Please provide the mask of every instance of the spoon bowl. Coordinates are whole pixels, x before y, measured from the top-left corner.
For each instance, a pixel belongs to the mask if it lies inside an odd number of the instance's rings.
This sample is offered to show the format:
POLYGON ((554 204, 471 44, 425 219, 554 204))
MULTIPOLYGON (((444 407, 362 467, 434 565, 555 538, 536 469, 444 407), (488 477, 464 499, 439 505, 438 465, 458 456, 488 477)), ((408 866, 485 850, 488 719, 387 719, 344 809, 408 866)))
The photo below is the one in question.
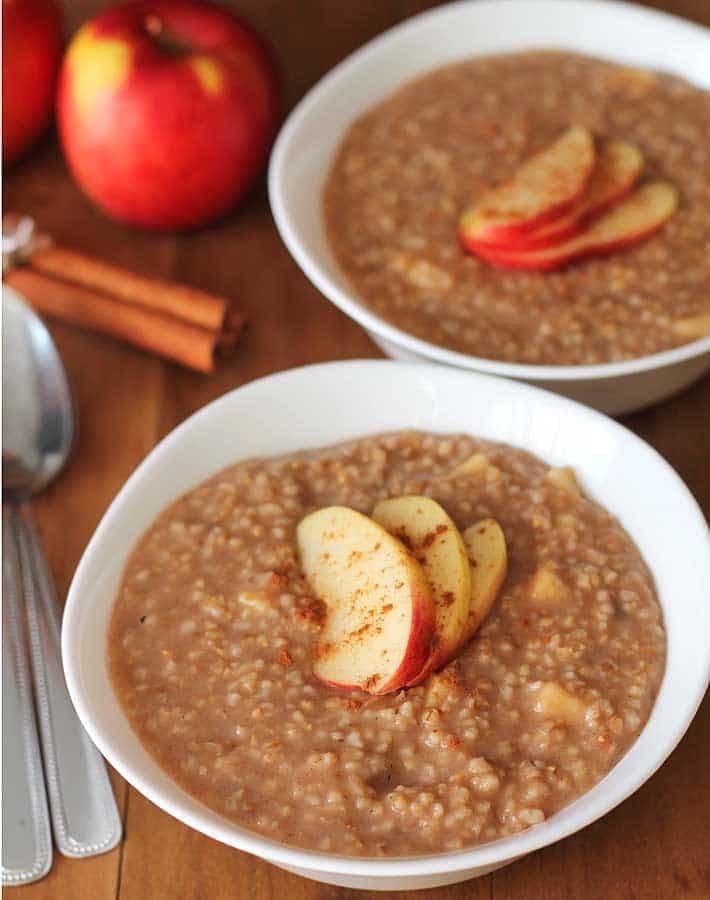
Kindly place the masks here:
POLYGON ((69 383, 57 350, 45 326, 36 314, 10 288, 3 288, 3 385, 2 389, 3 411, 3 488, 8 499, 24 500, 44 489, 60 472, 70 455, 76 428, 75 415, 69 383))

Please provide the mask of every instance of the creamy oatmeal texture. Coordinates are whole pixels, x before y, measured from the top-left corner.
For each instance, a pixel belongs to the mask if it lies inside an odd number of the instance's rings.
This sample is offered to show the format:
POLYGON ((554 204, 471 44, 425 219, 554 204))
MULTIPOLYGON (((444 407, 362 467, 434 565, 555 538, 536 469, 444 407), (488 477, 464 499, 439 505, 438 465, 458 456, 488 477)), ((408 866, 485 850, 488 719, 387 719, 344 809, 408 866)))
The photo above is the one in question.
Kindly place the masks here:
POLYGON ((710 331, 710 94, 672 76, 630 69, 573 54, 539 51, 474 59, 439 69, 411 82, 355 122, 338 151, 324 193, 324 215, 333 252, 359 297, 381 316, 414 335, 455 350, 487 358, 534 364, 591 364, 630 359, 681 345, 710 331), (585 260, 553 273, 505 271, 466 254, 457 243, 458 216, 490 186, 509 179, 520 164, 560 135, 572 122, 587 127, 597 136, 631 142, 641 150, 646 161, 643 177, 667 180, 681 192, 679 210, 657 235, 630 249, 603 258, 585 260))
POLYGON ((129 561, 111 621, 108 652, 114 686, 130 722, 153 757, 186 790, 238 824, 294 845, 352 855, 391 856, 445 851, 489 841, 539 823, 599 781, 634 741, 651 711, 665 665, 665 635, 651 577, 634 544, 611 515, 575 491, 575 483, 523 451, 462 436, 406 432, 373 437, 281 458, 246 461, 223 471, 167 508, 142 538, 129 561), (311 658, 323 612, 299 571, 294 528, 305 514, 328 504, 347 505, 367 513, 383 498, 409 493, 433 496, 461 528, 490 515, 504 528, 509 554, 509 573, 487 621, 449 665, 417 687, 380 697, 329 689, 313 678, 311 658), (455 466, 476 452, 476 464, 457 474, 455 466))

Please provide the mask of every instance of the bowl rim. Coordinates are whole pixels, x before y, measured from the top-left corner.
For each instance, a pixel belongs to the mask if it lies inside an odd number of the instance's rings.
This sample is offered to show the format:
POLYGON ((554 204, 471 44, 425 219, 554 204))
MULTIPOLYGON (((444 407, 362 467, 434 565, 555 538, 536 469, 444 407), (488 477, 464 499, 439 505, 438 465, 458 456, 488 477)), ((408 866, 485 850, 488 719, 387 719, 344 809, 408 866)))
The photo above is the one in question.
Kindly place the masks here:
MULTIPOLYGON (((360 300, 354 290, 343 290, 334 283, 307 249, 291 216, 283 187, 283 179, 302 121, 316 110, 323 97, 331 93, 372 55, 378 53, 394 38, 455 10, 473 6, 472 0, 457 0, 411 17, 385 31, 354 51, 328 72, 310 89, 289 114, 274 144, 268 167, 268 196, 275 223, 284 244, 301 269, 318 291, 368 331, 406 350, 447 365, 524 380, 572 382, 582 380, 592 381, 638 374, 674 365, 710 353, 710 337, 703 337, 672 349, 619 362, 579 365, 541 365, 509 362, 475 356, 434 344, 403 330, 377 315, 360 300)), ((519 6, 529 14, 535 9, 548 13, 563 4, 568 8, 576 7, 587 16, 608 9, 656 22, 661 28, 670 24, 706 38, 710 48, 710 29, 668 13, 617 0, 475 0, 477 10, 493 9, 502 5, 519 6)))
MULTIPOLYGON (((708 527, 693 495, 669 463, 650 445, 616 421, 580 403, 524 383, 428 364, 365 359, 312 364, 267 375, 227 392, 192 414, 158 443, 133 472, 109 506, 81 558, 69 590, 62 629, 62 658, 70 697, 90 738, 120 775, 158 807, 194 829, 225 844, 250 853, 275 864, 315 873, 381 878, 412 877, 458 872, 504 863, 558 841, 591 824, 623 802, 655 773, 676 747, 690 725, 705 694, 710 676, 710 642, 705 653, 705 680, 700 679, 690 705, 677 704, 682 713, 655 748, 654 752, 617 790, 606 796, 603 791, 604 778, 577 800, 597 791, 596 805, 580 819, 561 823, 554 815, 539 826, 483 845, 421 856, 380 858, 343 856, 282 843, 238 825, 205 806, 204 810, 220 823, 208 821, 168 795, 113 749, 85 702, 73 654, 79 655, 78 632, 82 595, 89 591, 87 572, 92 557, 101 551, 104 535, 124 505, 129 504, 145 476, 144 472, 172 454, 185 435, 230 407, 237 395, 278 390, 281 382, 296 378, 323 379, 329 371, 340 369, 356 382, 365 370, 409 369, 414 377, 423 373, 434 379, 467 379, 482 388, 504 385, 513 394, 540 399, 596 423, 629 441, 664 472, 678 495, 683 498, 698 536, 708 533, 708 527)), ((710 572, 710 552, 705 560, 695 560, 710 572)), ((166 776, 189 799, 203 805, 166 776)))

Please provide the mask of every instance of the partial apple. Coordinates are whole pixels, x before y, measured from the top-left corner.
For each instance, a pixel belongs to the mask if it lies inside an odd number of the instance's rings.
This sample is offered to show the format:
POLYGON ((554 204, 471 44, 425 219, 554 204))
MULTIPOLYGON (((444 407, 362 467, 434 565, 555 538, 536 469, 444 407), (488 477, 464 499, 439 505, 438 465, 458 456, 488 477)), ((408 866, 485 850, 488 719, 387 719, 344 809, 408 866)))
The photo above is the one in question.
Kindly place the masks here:
MULTIPOLYGON (((621 141, 605 141, 599 151, 595 167, 583 196, 569 212, 538 229, 519 235, 511 235, 497 245, 502 249, 530 250, 553 246, 578 233, 595 218, 618 202, 630 192, 642 172, 644 161, 641 152, 632 145, 621 141)), ((469 245, 475 249, 476 240, 472 235, 469 245)))
POLYGON ((500 244, 510 238, 540 227, 564 214, 581 199, 594 169, 596 154, 593 136, 586 128, 572 126, 554 143, 531 158, 520 167, 510 180, 488 191, 477 205, 463 212, 459 226, 460 239, 466 248, 471 242, 500 244))
POLYGON ((304 518, 297 527, 297 539, 302 569, 313 593, 326 604, 326 617, 315 656, 314 671, 319 680, 336 687, 362 690, 374 694, 393 692, 407 685, 421 670, 429 655, 433 628, 433 609, 429 584, 423 569, 403 545, 378 524, 355 510, 334 506, 319 510, 304 518))
POLYGON ((55 89, 62 48, 62 24, 60 12, 55 0, 3 0, 2 7, 2 151, 4 164, 10 164, 25 153, 49 124, 54 104, 55 89))
POLYGON ((452 476, 467 475, 477 475, 483 477, 488 481, 496 481, 500 479, 501 475, 500 469, 491 463, 485 454, 479 452, 473 454, 469 457, 457 465, 451 472, 452 476))
POLYGON ((673 328, 681 336, 692 340, 710 337, 710 314, 702 314, 697 316, 682 319, 678 319, 673 322, 673 328))
POLYGON ((498 522, 488 517, 468 527, 463 533, 463 537, 471 567, 471 598, 469 614, 459 646, 467 642, 474 634, 489 612, 504 580, 507 572, 507 548, 504 533, 498 522))
POLYGON ((595 220, 577 236, 549 248, 526 251, 477 246, 477 255, 494 265, 504 268, 546 271, 560 269, 575 260, 594 255, 604 255, 638 243, 660 229, 676 211, 679 196, 673 186, 664 182, 651 182, 640 187, 605 214, 595 220))
POLYGON ((176 230, 202 225, 226 213, 244 196, 265 161, 277 123, 279 105, 277 79, 270 53, 253 29, 229 11, 214 4, 192 0, 140 0, 106 10, 85 24, 73 39, 62 66, 58 98, 58 121, 65 157, 79 185, 103 211, 122 222, 153 229, 176 230))
POLYGON ((569 691, 557 682, 540 682, 533 692, 534 703, 533 707, 534 711, 549 720, 563 722, 575 726, 580 726, 584 724, 587 705, 582 699, 569 691))
POLYGON ((386 500, 377 504, 372 514, 373 519, 404 544, 421 564, 430 583, 434 605, 434 641, 429 659, 411 684, 418 683, 430 673, 447 662, 459 644, 468 619, 471 593, 471 573, 465 546, 457 527, 439 503, 425 496, 403 496, 386 500))

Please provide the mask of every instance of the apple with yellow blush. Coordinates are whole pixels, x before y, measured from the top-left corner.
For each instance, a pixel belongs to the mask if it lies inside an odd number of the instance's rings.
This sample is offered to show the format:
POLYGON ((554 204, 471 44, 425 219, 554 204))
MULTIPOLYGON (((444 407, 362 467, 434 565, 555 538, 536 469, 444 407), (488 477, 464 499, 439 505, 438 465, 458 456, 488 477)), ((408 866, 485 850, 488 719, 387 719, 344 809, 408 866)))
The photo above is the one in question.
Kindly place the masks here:
POLYGON ((211 3, 192 0, 145 0, 111 8, 87 22, 72 39, 61 69, 57 105, 58 123, 64 154, 78 183, 97 206, 120 222, 151 229, 178 230, 200 226, 225 214, 241 200, 264 164, 279 118, 279 91, 275 67, 269 51, 253 29, 230 12, 211 3))

